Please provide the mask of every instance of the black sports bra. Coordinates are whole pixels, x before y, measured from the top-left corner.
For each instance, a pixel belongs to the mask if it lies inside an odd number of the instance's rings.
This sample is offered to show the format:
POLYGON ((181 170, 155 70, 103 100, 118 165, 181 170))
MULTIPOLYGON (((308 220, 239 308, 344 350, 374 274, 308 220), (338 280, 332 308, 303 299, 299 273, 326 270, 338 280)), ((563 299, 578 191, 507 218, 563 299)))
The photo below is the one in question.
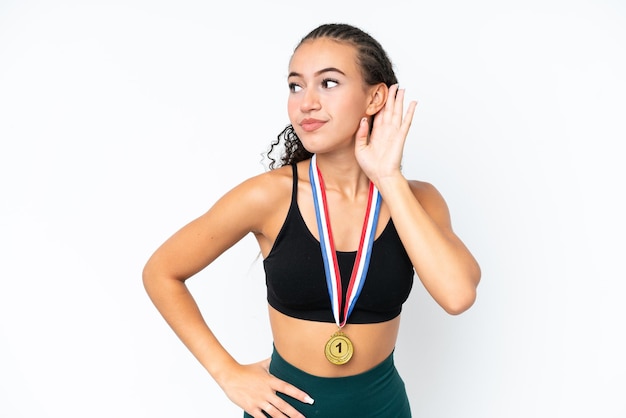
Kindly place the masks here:
MULTIPOLYGON (((266 275, 267 299, 270 305, 283 314, 296 318, 321 322, 335 322, 331 308, 331 303, 326 282, 324 266, 319 242, 308 228, 297 205, 297 190, 298 182, 297 167, 293 163, 293 189, 290 207, 284 223, 270 252, 263 262, 266 275)), ((413 284, 414 270, 391 219, 380 236, 374 241, 368 273, 359 297, 347 322, 357 324, 386 322, 400 314, 403 303, 407 300, 413 284)), ((357 251, 349 252, 336 251, 342 280, 343 295, 345 295, 357 251)), ((341 301, 342 307, 346 301, 341 301)))

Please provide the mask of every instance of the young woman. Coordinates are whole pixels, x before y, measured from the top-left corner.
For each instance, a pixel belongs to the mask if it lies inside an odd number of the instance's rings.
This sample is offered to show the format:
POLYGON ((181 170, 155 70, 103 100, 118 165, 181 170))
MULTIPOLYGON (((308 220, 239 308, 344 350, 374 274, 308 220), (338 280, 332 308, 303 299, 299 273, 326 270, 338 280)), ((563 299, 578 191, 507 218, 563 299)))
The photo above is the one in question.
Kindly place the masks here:
POLYGON ((411 417, 410 409, 403 383, 392 361, 400 322, 400 311, 412 288, 414 273, 443 310, 459 315, 473 304, 480 275, 478 263, 452 230, 447 204, 431 184, 405 179, 401 171, 403 147, 417 103, 412 102, 403 110, 404 91, 399 89, 390 61, 378 42, 358 28, 343 24, 326 24, 315 29, 302 39, 290 59, 288 111, 291 124, 271 147, 275 147, 283 138, 285 150, 278 167, 245 181, 222 197, 210 210, 175 233, 149 259, 143 273, 144 286, 152 300, 170 326, 234 403, 240 406, 248 417, 411 417), (271 359, 248 365, 240 364, 222 347, 207 325, 184 282, 249 233, 255 235, 264 258, 269 316, 275 346, 271 359))

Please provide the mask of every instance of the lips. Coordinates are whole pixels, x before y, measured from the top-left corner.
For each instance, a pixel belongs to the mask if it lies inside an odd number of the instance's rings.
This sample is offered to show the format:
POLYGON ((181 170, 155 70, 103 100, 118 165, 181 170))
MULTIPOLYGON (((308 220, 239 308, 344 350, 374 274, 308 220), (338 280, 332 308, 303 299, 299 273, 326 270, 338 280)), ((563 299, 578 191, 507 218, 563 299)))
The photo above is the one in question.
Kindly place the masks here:
POLYGON ((316 130, 323 126, 325 123, 325 121, 314 119, 305 119, 300 122, 300 124, 301 128, 306 132, 311 132, 316 130))

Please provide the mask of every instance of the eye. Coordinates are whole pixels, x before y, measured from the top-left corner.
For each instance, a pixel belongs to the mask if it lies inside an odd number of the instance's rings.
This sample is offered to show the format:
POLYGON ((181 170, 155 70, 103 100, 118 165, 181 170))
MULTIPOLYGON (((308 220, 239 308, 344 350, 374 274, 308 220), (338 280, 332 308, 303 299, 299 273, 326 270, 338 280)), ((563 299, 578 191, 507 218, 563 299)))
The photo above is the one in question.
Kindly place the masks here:
POLYGON ((298 92, 302 90, 302 87, 295 83, 289 83, 289 90, 294 93, 298 92))
POLYGON ((329 89, 337 86, 338 85, 338 81, 333 79, 327 78, 322 81, 322 87, 326 89, 329 89))

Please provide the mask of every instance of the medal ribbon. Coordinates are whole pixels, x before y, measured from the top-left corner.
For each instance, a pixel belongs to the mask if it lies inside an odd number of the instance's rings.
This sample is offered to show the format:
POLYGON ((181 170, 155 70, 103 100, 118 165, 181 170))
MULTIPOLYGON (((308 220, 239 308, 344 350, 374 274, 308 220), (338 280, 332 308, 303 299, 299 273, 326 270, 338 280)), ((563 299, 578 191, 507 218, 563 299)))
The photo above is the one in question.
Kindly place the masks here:
POLYGON ((341 277, 338 264, 330 222, 324 184, 321 173, 317 166, 315 153, 311 159, 309 174, 312 189, 322 255, 324 263, 327 285, 335 321, 339 328, 343 327, 352 311, 362 289, 368 270, 380 207, 382 199, 378 190, 370 180, 366 213, 354 265, 346 293, 344 309, 344 318, 340 319, 342 295, 341 277))

